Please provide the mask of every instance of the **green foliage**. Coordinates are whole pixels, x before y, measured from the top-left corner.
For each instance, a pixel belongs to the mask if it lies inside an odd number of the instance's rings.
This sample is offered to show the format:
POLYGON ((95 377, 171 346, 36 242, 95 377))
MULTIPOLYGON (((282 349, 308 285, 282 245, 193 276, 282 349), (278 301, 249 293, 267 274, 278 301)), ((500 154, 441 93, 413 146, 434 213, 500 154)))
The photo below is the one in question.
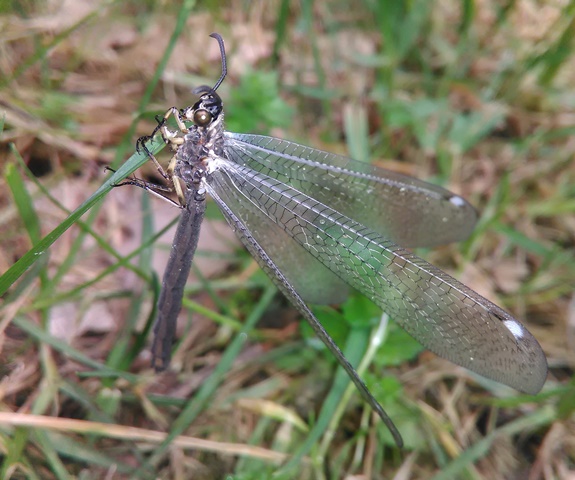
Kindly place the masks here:
MULTIPOLYGON (((171 78, 171 59, 196 72, 203 69, 187 44, 185 58, 172 56, 180 42, 219 31, 231 46, 265 43, 271 59, 247 66, 238 83, 222 86, 228 130, 272 134, 273 129, 285 129, 285 137, 316 145, 330 138, 324 149, 341 152, 343 140, 354 159, 383 161, 389 157, 420 166, 472 199, 482 213, 477 229, 466 243, 440 250, 436 257, 455 274, 477 272, 496 301, 537 327, 537 336, 555 357, 554 368, 569 357, 557 338, 575 285, 572 220, 575 207, 571 112, 573 105, 571 66, 574 53, 575 7, 567 1, 545 30, 523 38, 515 17, 529 19, 523 2, 484 3, 462 0, 448 5, 422 0, 402 2, 360 1, 351 10, 344 0, 290 2, 282 0, 262 13, 247 2, 200 2, 197 10, 193 2, 96 2, 90 13, 57 12, 57 3, 1 1, 0 8, 5 20, 1 89, 3 138, 3 168, 2 259, 6 265, 0 280, 5 386, 3 409, 18 420, 37 413, 42 423, 18 424, 2 416, 3 478, 103 478, 113 473, 122 478, 164 478, 196 465, 214 467, 205 478, 226 474, 229 479, 274 478, 342 478, 357 475, 392 478, 403 464, 387 430, 373 416, 327 352, 307 324, 302 324, 303 342, 292 331, 284 340, 254 327, 274 300, 275 291, 247 254, 236 255, 217 279, 200 279, 187 287, 184 307, 189 317, 176 350, 178 364, 172 372, 156 377, 149 368, 148 350, 158 289, 150 248, 159 236, 147 215, 157 200, 143 201, 142 216, 119 223, 124 211, 98 211, 113 186, 149 160, 142 155, 132 155, 138 121, 155 126, 150 106, 161 115, 183 89, 171 78), (68 342, 54 335, 49 324, 71 304, 79 321, 88 305, 104 303, 121 324, 116 332, 88 332, 68 342), (25 165, 38 154, 49 157, 56 168, 49 178, 35 179, 25 165), (98 26, 117 15, 135 20, 109 38, 100 38, 98 26), (207 451, 178 445, 167 455, 168 444, 184 431, 188 441, 211 439, 207 451), (262 407, 281 406, 307 424, 301 429, 262 407), (71 212, 65 207, 80 196, 68 190, 80 177, 87 199, 71 212), (100 40, 101 57, 84 59, 78 45, 100 40), (100 172, 112 151, 124 166, 107 178, 100 172), (133 226, 142 232, 141 243, 125 250, 117 238, 131 238, 133 226), (122 268, 132 276, 122 290, 108 280, 122 268), (278 474, 280 452, 295 461, 289 474, 278 474), (371 44, 372 54, 357 54, 350 38, 371 44), (88 117, 80 107, 98 101, 105 107, 88 117), (86 422, 82 431, 65 422, 74 417, 86 422), (81 262, 96 251, 103 257, 87 266, 81 262), (46 128, 33 132, 29 119, 39 119, 46 128), (139 436, 166 432, 160 443, 139 436), (358 73, 364 81, 359 93, 352 78, 358 73), (260 410, 242 405, 245 398, 255 401, 260 410), (210 328, 198 328, 200 317, 210 328), (110 224, 119 228, 101 233, 110 224)), ((535 397, 511 395, 507 390, 463 388, 471 383, 459 369, 427 376, 426 367, 410 368, 424 348, 391 321, 382 334, 381 312, 367 299, 353 293, 342 305, 313 308, 320 322, 360 371, 364 382, 390 415, 418 459, 413 478, 493 478, 517 473, 487 470, 502 454, 517 461, 518 471, 526 471, 551 431, 565 432, 555 440, 561 456, 540 460, 551 476, 567 469, 575 459, 565 446, 572 444, 573 384, 566 369, 550 377, 546 390, 535 397), (490 422, 473 427, 484 411, 490 422), (461 438, 461 424, 469 434, 461 438)), ((209 204, 207 217, 222 219, 209 204)), ((549 5, 540 4, 541 24, 549 5)), ((150 147, 156 153, 162 146, 157 138, 150 147)))
POLYGON ((389 330, 385 345, 379 350, 374 360, 374 365, 381 367, 397 366, 415 359, 425 348, 415 340, 401 328, 394 324, 391 324, 389 330))
POLYGON ((267 134, 274 128, 288 128, 292 121, 293 111, 281 97, 278 87, 278 78, 276 72, 248 71, 241 77, 240 84, 230 91, 229 99, 225 100, 226 116, 226 128, 231 131, 236 132, 267 134))
POLYGON ((55 91, 53 92, 49 92, 42 96, 40 106, 34 114, 49 121, 54 123, 58 126, 72 132, 78 127, 72 116, 68 113, 70 106, 77 102, 77 99, 70 95, 55 91))

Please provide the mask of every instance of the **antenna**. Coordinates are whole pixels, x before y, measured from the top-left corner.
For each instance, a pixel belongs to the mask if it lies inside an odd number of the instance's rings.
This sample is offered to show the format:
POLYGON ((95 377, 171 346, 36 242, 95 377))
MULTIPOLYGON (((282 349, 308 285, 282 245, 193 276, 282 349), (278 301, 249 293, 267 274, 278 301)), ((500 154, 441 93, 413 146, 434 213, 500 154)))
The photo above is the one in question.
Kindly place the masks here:
POLYGON ((225 78, 227 74, 226 56, 223 38, 217 33, 213 33, 209 35, 209 36, 217 40, 220 48, 221 58, 222 69, 222 73, 219 79, 216 83, 212 90, 215 92, 221 84, 225 78))

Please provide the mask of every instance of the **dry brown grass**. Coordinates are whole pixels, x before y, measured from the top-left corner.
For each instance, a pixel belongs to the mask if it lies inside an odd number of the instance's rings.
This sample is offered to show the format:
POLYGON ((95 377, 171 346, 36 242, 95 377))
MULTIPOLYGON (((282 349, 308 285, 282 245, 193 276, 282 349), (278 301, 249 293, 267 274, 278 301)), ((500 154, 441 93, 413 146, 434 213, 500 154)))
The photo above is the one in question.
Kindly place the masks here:
MULTIPOLYGON (((509 400, 509 393, 489 385, 491 397, 462 370, 427 353, 386 372, 397 376, 403 386, 391 403, 417 411, 412 420, 399 408, 398 428, 404 426, 409 447, 402 457, 384 444, 360 402, 344 416, 321 464, 306 458, 293 478, 426 478, 447 471, 458 458, 466 466, 452 478, 573 478, 575 472, 574 389, 575 180, 574 41, 566 26, 575 24, 568 2, 516 1, 502 23, 497 25, 498 2, 477 0, 469 26, 459 33, 463 2, 436 1, 416 44, 420 55, 403 55, 387 43, 384 28, 363 3, 357 9, 339 1, 291 4, 285 18, 279 14, 282 2, 204 2, 192 12, 148 104, 141 101, 168 45, 179 8, 174 3, 101 2, 21 2, 0 16, 0 111, 5 118, 0 147, 4 175, 0 192, 0 271, 5 272, 35 244, 34 218, 26 218, 14 198, 15 176, 23 179, 43 236, 54 229, 106 179, 104 166, 131 156, 135 139, 153 129, 153 114, 192 102, 191 87, 215 80, 219 73, 219 50, 207 34, 218 30, 226 40, 231 72, 220 93, 237 110, 228 112, 232 125, 241 125, 251 113, 238 86, 246 72, 277 72, 282 99, 295 111, 290 126, 268 125, 274 135, 338 153, 353 147, 354 118, 364 118, 370 135, 358 140, 377 164, 424 178, 435 176, 474 203, 483 214, 479 233, 461 247, 449 246, 424 255, 521 319, 541 343, 552 367, 545 393, 533 401, 509 400), (477 114, 477 122, 459 130, 447 128, 426 146, 421 137, 442 126, 440 114, 398 120, 389 104, 412 105, 426 99, 444 104, 452 126, 477 114), (497 125, 466 149, 465 137, 483 120, 501 116, 497 125), (286 28, 276 59, 272 58, 281 24, 286 28), (567 37, 559 54, 553 55, 562 34, 567 37), (133 118, 140 107, 145 118, 133 118)), ((245 256, 237 257, 233 236, 217 219, 204 227, 200 270, 215 281, 208 291, 200 276, 189 282, 194 301, 214 311, 194 314, 192 322, 179 325, 182 344, 174 358, 174 371, 157 377, 149 368, 149 350, 143 346, 128 366, 110 359, 110 351, 132 352, 153 306, 148 266, 133 260, 133 268, 118 268, 116 254, 127 255, 140 247, 146 226, 140 190, 115 188, 92 215, 83 218, 93 233, 83 236, 77 225, 64 233, 41 260, 46 264, 11 287, 1 307, 0 448, 4 478, 126 478, 151 454, 181 407, 209 379, 242 321, 252 311, 265 282, 245 256), (115 370, 106 372, 71 353, 76 352, 115 370)), ((297 316, 277 299, 199 416, 154 466, 157 478, 268 478, 278 462, 293 455, 306 436, 300 422, 312 427, 331 380, 325 356, 312 351, 297 354, 297 316)), ((165 227, 179 212, 162 202, 151 199, 154 229, 165 227)), ((152 269, 162 273, 168 249, 156 249, 152 269)), ((155 177, 154 168, 148 164, 138 176, 155 177)), ((168 246, 172 234, 167 232, 159 242, 168 246)))

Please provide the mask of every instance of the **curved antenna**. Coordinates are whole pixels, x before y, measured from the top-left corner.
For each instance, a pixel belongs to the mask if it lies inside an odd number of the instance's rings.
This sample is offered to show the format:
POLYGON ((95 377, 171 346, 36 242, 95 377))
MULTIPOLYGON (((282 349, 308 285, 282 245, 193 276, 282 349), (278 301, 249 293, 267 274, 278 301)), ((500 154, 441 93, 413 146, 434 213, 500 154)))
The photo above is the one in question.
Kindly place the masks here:
POLYGON ((209 35, 209 36, 217 40, 220 48, 222 68, 222 73, 219 79, 216 83, 212 90, 215 92, 221 84, 225 78, 227 74, 226 56, 223 38, 217 33, 213 33, 209 35))

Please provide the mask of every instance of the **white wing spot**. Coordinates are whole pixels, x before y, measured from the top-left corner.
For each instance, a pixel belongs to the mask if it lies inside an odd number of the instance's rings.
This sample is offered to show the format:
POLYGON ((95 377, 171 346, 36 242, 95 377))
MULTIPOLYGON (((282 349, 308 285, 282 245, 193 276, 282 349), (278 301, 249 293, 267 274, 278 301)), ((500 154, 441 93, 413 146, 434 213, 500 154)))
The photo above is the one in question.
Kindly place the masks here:
POLYGON ((523 338, 524 334, 524 330, 523 326, 516 321, 514 320, 506 320, 502 323, 505 325, 515 338, 519 340, 523 338))
POLYGON ((466 202, 465 201, 462 197, 454 195, 450 197, 449 201, 453 204, 458 207, 460 207, 464 206, 466 202))

